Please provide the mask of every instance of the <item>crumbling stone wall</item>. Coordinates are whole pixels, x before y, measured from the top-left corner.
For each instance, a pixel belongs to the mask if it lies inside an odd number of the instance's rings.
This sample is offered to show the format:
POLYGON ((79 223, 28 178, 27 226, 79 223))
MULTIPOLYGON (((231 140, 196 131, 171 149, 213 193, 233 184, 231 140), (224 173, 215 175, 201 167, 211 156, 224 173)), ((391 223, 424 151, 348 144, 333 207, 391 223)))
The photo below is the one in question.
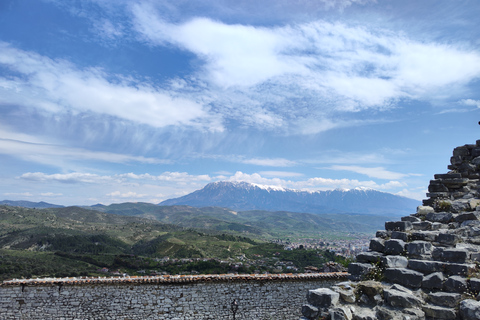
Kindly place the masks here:
POLYGON ((350 281, 340 283, 330 288, 324 288, 308 291, 307 302, 302 309, 303 319, 362 320, 384 319, 400 320, 431 319, 458 319, 467 320, 480 319, 480 263, 480 139, 475 144, 462 146, 454 149, 449 172, 445 174, 436 174, 428 187, 427 199, 417 208, 417 212, 398 221, 385 222, 385 229, 377 232, 375 238, 371 240, 369 251, 358 255, 356 262, 349 265, 350 281))
POLYGON ((302 304, 305 291, 319 287, 328 287, 339 281, 346 280, 347 273, 329 273, 327 274, 240 275, 221 275, 119 278, 53 279, 5 281, 0 287, 0 319, 61 319, 65 320, 82 319, 130 319, 166 319, 170 320, 213 319, 233 319, 231 304, 235 298, 238 306, 235 319, 298 319, 298 306, 302 304))

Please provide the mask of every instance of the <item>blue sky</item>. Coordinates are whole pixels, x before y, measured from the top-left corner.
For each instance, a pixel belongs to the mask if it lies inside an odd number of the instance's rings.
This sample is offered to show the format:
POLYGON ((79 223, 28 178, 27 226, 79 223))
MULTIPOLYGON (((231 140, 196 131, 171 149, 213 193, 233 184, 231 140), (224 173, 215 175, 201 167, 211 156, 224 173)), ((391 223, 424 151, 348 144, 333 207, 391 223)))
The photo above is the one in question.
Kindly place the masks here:
POLYGON ((422 200, 435 173, 446 173, 453 147, 475 142, 480 136, 480 1, 264 0, 159 1, 115 0, 1 0, 0 8, 0 199, 42 201, 66 205, 140 201, 156 203, 194 191, 211 182, 222 180, 242 181, 306 190, 365 187, 422 200))

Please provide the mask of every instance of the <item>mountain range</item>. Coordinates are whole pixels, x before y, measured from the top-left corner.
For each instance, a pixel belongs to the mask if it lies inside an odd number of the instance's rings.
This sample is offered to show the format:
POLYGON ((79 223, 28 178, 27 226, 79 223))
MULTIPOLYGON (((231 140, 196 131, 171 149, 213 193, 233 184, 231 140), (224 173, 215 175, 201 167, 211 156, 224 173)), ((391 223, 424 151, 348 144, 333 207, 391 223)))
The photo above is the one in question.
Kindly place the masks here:
POLYGON ((408 215, 416 212, 416 208, 420 203, 416 200, 370 189, 360 188, 348 190, 339 189, 327 191, 302 191, 276 187, 265 186, 243 182, 233 182, 221 181, 208 184, 203 188, 194 192, 181 197, 163 201, 159 204, 163 206, 180 205, 186 205, 194 207, 203 207, 212 206, 228 208, 232 210, 241 211, 255 210, 296 212, 320 214, 333 213, 369 214, 387 216, 395 216, 408 215))

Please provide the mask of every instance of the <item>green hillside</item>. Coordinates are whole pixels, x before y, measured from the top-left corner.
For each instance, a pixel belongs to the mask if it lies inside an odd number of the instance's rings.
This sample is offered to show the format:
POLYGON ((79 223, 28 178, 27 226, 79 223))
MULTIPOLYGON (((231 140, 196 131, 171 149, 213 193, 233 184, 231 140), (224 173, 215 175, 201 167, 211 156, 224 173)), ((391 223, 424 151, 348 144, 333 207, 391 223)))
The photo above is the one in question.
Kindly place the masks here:
POLYGON ((271 237, 273 233, 265 229, 271 222, 265 223, 260 227, 254 227, 238 222, 229 221, 226 217, 235 214, 219 208, 211 208, 203 211, 191 208, 171 207, 158 211, 149 205, 141 206, 147 213, 130 204, 128 210, 118 205, 117 210, 142 213, 132 217, 75 207, 40 209, 31 209, 18 207, 0 206, 0 279, 61 276, 102 275, 120 273, 137 274, 193 272, 217 272, 224 273, 232 271, 249 273, 279 270, 278 259, 288 261, 297 260, 298 272, 308 265, 317 265, 336 258, 330 253, 313 250, 302 250, 299 261, 296 257, 296 250, 286 252, 281 245, 270 243, 263 240, 265 236, 271 237), (159 216, 176 224, 168 224, 150 218, 159 216), (150 219, 141 217, 149 214, 150 219), (216 214, 214 219, 212 212, 216 214))

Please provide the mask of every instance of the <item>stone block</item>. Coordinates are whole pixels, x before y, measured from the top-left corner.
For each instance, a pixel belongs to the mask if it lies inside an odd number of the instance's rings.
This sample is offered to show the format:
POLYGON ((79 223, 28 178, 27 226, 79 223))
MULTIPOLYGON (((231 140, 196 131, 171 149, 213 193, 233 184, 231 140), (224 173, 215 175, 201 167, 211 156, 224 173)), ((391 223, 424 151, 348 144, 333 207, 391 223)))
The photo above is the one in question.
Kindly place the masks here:
POLYGON ((422 216, 424 216, 431 212, 434 212, 434 208, 430 206, 418 206, 417 209, 417 215, 422 216))
POLYGON ((407 287, 416 288, 420 288, 422 283, 423 278, 423 274, 419 272, 412 270, 404 268, 386 268, 384 275, 387 281, 400 284, 407 287))
POLYGON ((457 316, 456 312, 454 308, 449 308, 438 306, 427 304, 426 304, 422 306, 422 310, 425 312, 425 316, 435 319, 442 320, 456 320, 457 316))
POLYGON ((437 261, 423 260, 410 259, 408 262, 408 268, 422 273, 424 274, 428 274, 436 272, 443 272, 444 270, 444 263, 438 262, 437 261))
POLYGON ((410 308, 417 307, 421 306, 422 302, 420 299, 413 295, 398 290, 392 289, 384 289, 384 298, 386 303, 391 306, 395 308, 410 308))
POLYGON ((418 222, 412 222, 412 226, 413 230, 431 230, 432 222, 428 221, 420 221, 418 222))
POLYGON ((435 272, 425 276, 422 282, 422 288, 430 290, 433 289, 442 289, 445 279, 442 272, 435 272))
POLYGON ((408 243, 406 246, 407 254, 411 257, 418 257, 426 255, 431 255, 433 248, 432 244, 430 242, 424 241, 415 241, 408 243))
POLYGON ((381 257, 383 257, 383 254, 378 252, 372 251, 368 252, 363 252, 357 255, 356 258, 357 262, 364 263, 376 263, 380 261, 381 257))
POLYGON ((432 293, 428 294, 428 301, 433 304, 446 307, 455 308, 458 304, 458 303, 461 299, 461 294, 457 293, 437 292, 432 293))
POLYGON ((451 276, 445 281, 444 286, 444 291, 449 292, 453 292, 464 293, 467 289, 467 281, 464 277, 458 276, 451 276))
POLYGON ((330 316, 330 320, 351 320, 352 318, 352 314, 349 308, 339 307, 335 308, 333 308, 329 310, 330 316))
POLYGON ((452 221, 453 221, 453 214, 450 212, 431 212, 426 215, 426 219, 429 221, 433 222, 448 223, 452 221))
POLYGON ((412 232, 410 236, 412 242, 413 241, 418 240, 423 241, 427 241, 431 242, 435 241, 436 237, 437 237, 438 233, 437 231, 419 231, 415 232, 412 232))
POLYGON ((371 280, 367 281, 363 281, 358 283, 357 288, 358 291, 366 295, 371 299, 377 295, 383 295, 383 286, 380 282, 371 280))
POLYGON ((370 240, 369 250, 379 252, 383 253, 385 248, 385 240, 381 238, 374 238, 370 240))
POLYGON ((312 305, 308 304, 304 305, 303 304, 301 311, 303 316, 307 318, 308 319, 317 319, 320 313, 319 309, 316 307, 312 305))
POLYGON ((375 313, 371 308, 357 307, 355 310, 354 320, 378 320, 375 313))
POLYGON ((449 263, 445 263, 445 273, 449 275, 454 275, 467 276, 476 269, 474 264, 465 264, 449 263))
POLYGON ((441 233, 436 237, 435 241, 444 246, 453 246, 459 241, 458 236, 454 234, 445 233, 441 233))
MULTIPOLYGON (((480 212, 476 211, 470 211, 472 212, 467 212, 458 214, 455 218, 455 221, 460 223, 468 220, 480 220, 480 212)), ((470 207, 470 204, 468 204, 468 207, 470 207)))
POLYGON ((409 241, 408 240, 408 234, 405 232, 393 231, 391 235, 391 239, 396 239, 403 240, 405 242, 409 241))
POLYGON ((407 231, 412 229, 412 223, 408 221, 387 221, 389 222, 385 222, 385 230, 390 231, 407 231))
POLYGON ((339 300, 340 294, 328 288, 318 288, 320 289, 309 290, 307 294, 307 300, 309 304, 317 308, 329 308, 337 304, 339 300))
POLYGON ((480 319, 480 302, 472 299, 467 299, 462 301, 461 300, 459 307, 459 313, 462 320, 476 320, 480 319))
POLYGON ((464 263, 470 256, 469 252, 465 249, 444 249, 441 255, 441 260, 444 261, 456 263, 464 263))
POLYGON ((461 178, 461 174, 459 173, 450 173, 446 174, 434 174, 434 178, 437 179, 454 179, 461 178))
POLYGON ((449 227, 445 225, 445 224, 437 222, 433 222, 431 226, 431 230, 433 231, 446 229, 449 227))
POLYGON ((414 222, 420 222, 421 220, 421 219, 415 216, 411 215, 409 216, 407 216, 401 217, 401 221, 408 221, 413 223, 414 222))
POLYGON ((478 294, 479 292, 480 294, 480 279, 476 278, 471 278, 469 281, 470 289, 474 292, 478 294))
POLYGON ((384 253, 388 255, 398 255, 402 254, 405 250, 405 242, 402 240, 396 239, 393 239, 385 241, 385 244, 384 253))
POLYGON ((385 256, 381 258, 381 265, 386 268, 406 268, 408 264, 408 261, 406 257, 397 255, 388 255, 390 256, 385 256))
POLYGON ((340 299, 346 303, 355 303, 356 297, 355 298, 355 293, 352 287, 347 288, 345 287, 333 286, 331 287, 336 293, 337 291, 340 295, 340 299))
POLYGON ((385 239, 389 237, 390 236, 388 232, 385 230, 379 230, 378 232, 377 230, 375 237, 378 238, 385 239))

